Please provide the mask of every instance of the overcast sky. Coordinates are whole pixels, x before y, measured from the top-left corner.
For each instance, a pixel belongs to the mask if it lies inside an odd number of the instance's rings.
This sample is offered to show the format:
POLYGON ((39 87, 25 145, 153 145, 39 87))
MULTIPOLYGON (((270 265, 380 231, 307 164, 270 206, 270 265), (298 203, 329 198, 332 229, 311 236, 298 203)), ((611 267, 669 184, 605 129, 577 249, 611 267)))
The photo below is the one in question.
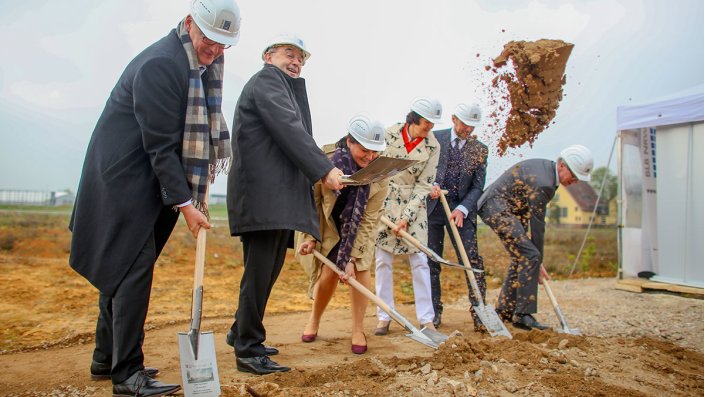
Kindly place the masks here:
MULTIPOLYGON (((566 70, 567 82, 554 124, 540 136, 532 148, 512 149, 504 158, 489 157, 488 183, 513 163, 525 158, 555 158, 563 147, 577 142, 592 149, 598 166, 606 165, 615 134, 616 106, 643 103, 703 84, 703 0, 631 0, 539 1, 478 0, 390 1, 274 1, 238 0, 242 14, 241 43, 226 51, 223 111, 230 126, 236 101, 244 83, 262 66, 261 53, 269 38, 280 32, 297 32, 306 42, 312 56, 303 70, 312 109, 314 137, 321 146, 344 135, 349 118, 357 112, 366 111, 387 125, 403 120, 413 97, 421 95, 437 97, 444 105, 444 121, 438 128, 450 127, 450 114, 457 103, 476 101, 487 107, 480 87, 490 78, 482 69, 511 40, 559 39, 575 44, 566 70)), ((0 16, 0 33, 5 61, 0 64, 0 189, 76 190, 87 144, 108 95, 127 63, 145 47, 167 34, 188 12, 187 0, 77 0, 55 1, 28 0, 6 4, 0 16)), ((479 130, 481 138, 494 149, 498 137, 479 130)), ((220 177, 212 192, 225 193, 225 178, 220 177)))

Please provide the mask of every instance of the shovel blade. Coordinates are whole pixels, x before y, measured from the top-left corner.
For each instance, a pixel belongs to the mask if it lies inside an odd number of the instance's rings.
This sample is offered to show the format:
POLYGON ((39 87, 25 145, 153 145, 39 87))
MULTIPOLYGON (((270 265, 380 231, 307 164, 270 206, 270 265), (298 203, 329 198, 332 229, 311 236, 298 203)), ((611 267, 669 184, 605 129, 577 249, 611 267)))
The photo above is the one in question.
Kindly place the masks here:
POLYGON ((472 307, 482 323, 486 328, 491 337, 500 336, 504 336, 512 340, 512 336, 494 309, 492 305, 478 305, 472 307))
POLYGON ((570 334, 578 336, 582 335, 580 329, 576 328, 570 328, 564 327, 566 328, 555 328, 555 331, 558 333, 570 334))
POLYGON ((416 333, 417 332, 411 332, 413 333, 405 334, 405 336, 415 341, 425 345, 434 349, 438 349, 439 345, 439 344, 430 339, 429 337, 420 332, 416 333))
POLYGON ((189 332, 178 332, 180 362, 183 390, 186 397, 196 396, 201 397, 218 397, 221 393, 215 350, 213 332, 202 332, 198 337, 197 351, 200 353, 197 359, 193 356, 192 338, 189 332))
POLYGON ((428 329, 424 327, 420 330, 422 334, 423 334, 434 342, 437 346, 446 341, 449 337, 446 335, 439 332, 435 330, 428 329))

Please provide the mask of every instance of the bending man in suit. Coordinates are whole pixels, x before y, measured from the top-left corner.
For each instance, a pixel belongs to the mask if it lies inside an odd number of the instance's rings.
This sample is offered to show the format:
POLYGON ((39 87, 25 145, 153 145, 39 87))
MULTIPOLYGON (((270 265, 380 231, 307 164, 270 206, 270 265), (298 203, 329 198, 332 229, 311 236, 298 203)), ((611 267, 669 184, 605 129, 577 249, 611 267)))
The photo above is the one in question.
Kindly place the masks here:
POLYGON ((565 186, 571 185, 579 180, 589 181, 593 165, 592 153, 585 146, 573 145, 564 149, 557 160, 532 159, 519 162, 506 171, 492 184, 484 192, 478 203, 480 217, 499 237, 512 259, 498 299, 497 312, 504 321, 511 321, 517 327, 525 329, 547 329, 531 315, 537 311, 537 299, 538 285, 545 278, 551 280, 542 264, 543 256, 546 207, 554 196, 559 183, 565 186))
POLYGON ((231 236, 241 236, 244 258, 244 270, 240 284, 239 299, 234 322, 225 341, 234 346, 237 370, 260 375, 291 370, 272 361, 269 356, 279 352, 275 349, 265 346, 266 332, 263 322, 267 301, 283 265, 287 248, 293 248, 294 231, 304 232, 321 241, 318 216, 314 203, 312 186, 319 180, 329 190, 340 190, 342 186, 339 181, 342 171, 334 166, 312 137, 312 125, 304 78, 299 77, 303 66, 310 55, 301 39, 295 36, 283 35, 274 39, 264 50, 262 55, 265 65, 245 85, 239 98, 234 115, 232 148, 234 164, 228 178, 227 203, 231 236))
POLYGON ((89 143, 70 226, 72 233, 70 265, 99 289, 99 313, 91 373, 93 379, 112 379, 114 394, 152 396, 168 394, 180 389, 179 385, 161 383, 152 379, 158 370, 144 367, 142 345, 155 262, 169 237, 181 212, 195 238, 201 227, 209 228, 205 195, 207 185, 217 172, 227 167, 230 159, 229 133, 220 108, 223 73, 224 49, 238 42, 240 21, 239 8, 233 0, 194 0, 189 14, 169 34, 146 49, 130 62, 111 93, 89 143))
MULTIPOLYGON (((429 225, 428 234, 428 244, 430 249, 439 254, 443 253, 445 233, 444 228, 451 234, 449 222, 442 204, 438 200, 442 189, 448 190, 447 199, 452 212, 451 217, 458 229, 463 245, 462 249, 466 251, 472 267, 479 270, 484 270, 482 258, 478 255, 477 234, 477 201, 482 194, 485 182, 488 148, 471 134, 481 121, 481 110, 478 105, 459 104, 452 116, 453 128, 434 132, 441 148, 436 177, 427 204, 429 225)), ((433 322, 436 327, 440 326, 443 309, 440 282, 441 264, 429 259, 432 299, 435 314, 433 322)), ((476 278, 484 302, 486 283, 484 273, 477 273, 476 278)), ((469 279, 466 274, 470 302, 474 306, 480 303, 472 290, 469 279)), ((470 311, 473 318, 475 331, 480 331, 484 328, 471 307, 470 311)), ((455 240, 451 238, 458 260, 462 259, 455 240)))

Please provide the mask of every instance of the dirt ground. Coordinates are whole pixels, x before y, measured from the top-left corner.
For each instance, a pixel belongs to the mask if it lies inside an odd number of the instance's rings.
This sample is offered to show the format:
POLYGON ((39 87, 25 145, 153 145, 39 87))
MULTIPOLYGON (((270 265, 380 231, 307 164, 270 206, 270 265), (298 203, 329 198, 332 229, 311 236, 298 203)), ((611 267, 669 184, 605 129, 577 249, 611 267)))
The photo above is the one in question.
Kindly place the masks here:
MULTIPOLYGON (((461 300, 447 306, 440 331, 453 335, 437 352, 406 337, 401 327, 394 325, 387 337, 368 336, 368 353, 360 356, 351 354, 349 336, 350 314, 344 307, 326 312, 317 341, 305 345, 299 339, 308 314, 304 312, 268 315, 265 322, 268 332, 268 342, 282 350, 276 361, 294 367, 290 373, 258 377, 235 371, 232 349, 223 342, 230 318, 207 318, 202 329, 215 331, 220 380, 224 396, 498 396, 520 395, 559 396, 690 396, 703 395, 703 309, 701 300, 663 294, 637 294, 614 290, 614 279, 586 279, 554 283, 554 289, 571 326, 580 328, 584 336, 572 336, 549 331, 522 331, 509 327, 515 339, 493 338, 470 331, 472 323, 466 311, 467 301, 461 300)), ((110 383, 89 380, 88 371, 92 348, 91 337, 48 347, 0 355, 0 387, 4 396, 110 396, 110 383)), ((145 354, 147 363, 162 370, 161 381, 180 382, 176 333, 187 328, 186 321, 154 327, 146 333, 145 354)), ((556 326, 558 321, 542 295, 539 320, 556 326)), ((375 324, 374 310, 370 306, 365 322, 370 331, 375 324)), ((413 306, 404 305, 399 312, 413 320, 413 306)), ((497 290, 490 290, 490 297, 496 296, 497 290)))

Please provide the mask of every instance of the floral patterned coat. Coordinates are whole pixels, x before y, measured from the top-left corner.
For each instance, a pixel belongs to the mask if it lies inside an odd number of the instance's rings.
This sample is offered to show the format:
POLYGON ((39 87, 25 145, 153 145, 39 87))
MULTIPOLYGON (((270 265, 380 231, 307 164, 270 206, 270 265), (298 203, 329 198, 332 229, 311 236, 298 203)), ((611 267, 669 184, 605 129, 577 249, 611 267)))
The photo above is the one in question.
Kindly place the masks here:
MULTIPOLYGON (((436 176, 436 169, 440 154, 440 146, 433 133, 429 133, 427 137, 409 153, 407 153, 401 133, 405 123, 399 123, 388 128, 386 132, 387 147, 382 156, 397 158, 407 158, 420 161, 418 163, 394 176, 389 180, 389 192, 384 204, 384 213, 394 224, 400 219, 406 219, 409 224, 408 233, 423 243, 427 242, 428 226, 427 221, 426 200, 436 176)), ((376 246, 394 254, 411 254, 421 252, 398 237, 384 224, 380 223, 376 246)))

